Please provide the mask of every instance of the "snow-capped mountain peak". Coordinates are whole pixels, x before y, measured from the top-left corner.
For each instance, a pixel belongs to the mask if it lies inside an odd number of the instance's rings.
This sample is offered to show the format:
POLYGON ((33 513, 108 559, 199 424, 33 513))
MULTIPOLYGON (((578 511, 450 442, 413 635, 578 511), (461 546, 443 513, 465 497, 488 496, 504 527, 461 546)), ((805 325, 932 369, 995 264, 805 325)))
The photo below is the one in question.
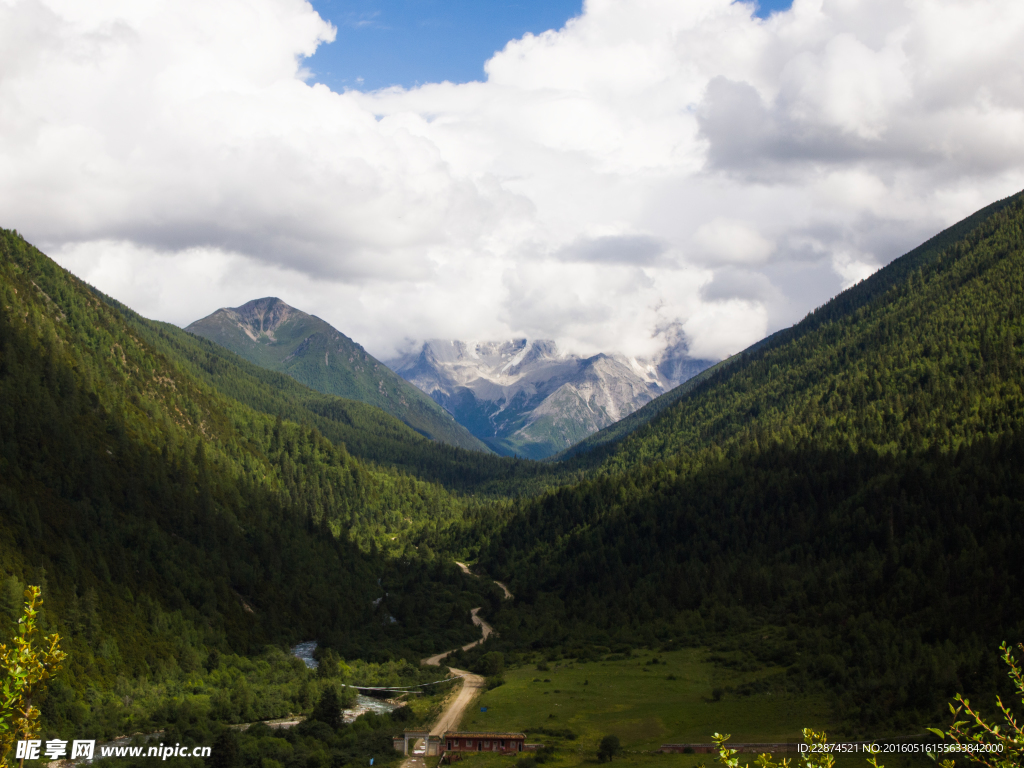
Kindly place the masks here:
POLYGON ((553 340, 518 338, 500 341, 427 340, 416 344, 411 352, 386 362, 388 366, 432 397, 473 433, 499 452, 541 458, 555 454, 592 433, 620 419, 709 366, 714 361, 689 359, 684 345, 673 345, 657 358, 649 360, 617 354, 599 354, 588 357, 561 353, 553 340))

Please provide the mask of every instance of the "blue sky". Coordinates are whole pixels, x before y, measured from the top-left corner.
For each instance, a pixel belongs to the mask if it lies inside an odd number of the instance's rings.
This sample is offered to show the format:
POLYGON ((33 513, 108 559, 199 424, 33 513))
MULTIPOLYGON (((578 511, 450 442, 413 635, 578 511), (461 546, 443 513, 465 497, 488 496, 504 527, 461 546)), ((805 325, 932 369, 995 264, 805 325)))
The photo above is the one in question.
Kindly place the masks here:
MULTIPOLYGON (((349 89, 370 90, 395 85, 410 87, 423 83, 444 81, 465 82, 484 79, 483 64, 510 40, 562 27, 566 21, 582 12, 582 0, 311 0, 319 14, 337 27, 337 38, 333 43, 322 46, 305 64, 313 73, 314 79, 338 91, 349 89)), ((761 0, 757 15, 764 17, 774 11, 789 9, 793 0, 761 0)))

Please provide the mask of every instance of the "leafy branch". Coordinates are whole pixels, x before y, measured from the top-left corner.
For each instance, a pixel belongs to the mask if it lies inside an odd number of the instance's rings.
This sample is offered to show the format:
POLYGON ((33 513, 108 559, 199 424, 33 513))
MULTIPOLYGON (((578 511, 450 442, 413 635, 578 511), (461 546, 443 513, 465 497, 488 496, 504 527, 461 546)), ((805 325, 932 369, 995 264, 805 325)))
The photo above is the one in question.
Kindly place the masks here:
MULTIPOLYGON (((940 729, 928 729, 933 733, 962 747, 964 753, 974 762, 989 768, 1011 768, 1024 764, 1024 729, 1012 710, 997 696, 996 702, 1005 722, 1005 727, 995 724, 989 724, 970 704, 969 700, 958 693, 955 698, 957 705, 949 704, 954 720, 946 733, 940 729)), ((1008 644, 1004 641, 1000 647, 1003 661, 1009 666, 1008 675, 1013 682, 1024 705, 1024 675, 1008 644)), ((952 768, 953 763, 947 759, 939 763, 945 768, 952 768)), ((1024 642, 1017 647, 1024 652, 1024 642)))
MULTIPOLYGON (((802 753, 797 764, 801 768, 833 768, 835 761, 831 753, 824 749, 815 749, 815 745, 821 747, 827 744, 827 737, 825 732, 816 732, 810 729, 802 729, 804 743, 810 748, 802 753)), ((739 751, 728 748, 725 743, 732 735, 715 733, 712 737, 712 741, 717 745, 719 756, 719 762, 728 768, 749 768, 749 766, 741 766, 737 755, 739 751)), ((759 768, 790 768, 792 761, 789 757, 776 761, 769 754, 761 753, 755 760, 755 765, 759 768)), ((885 768, 878 765, 874 757, 867 760, 875 768, 885 768)))
POLYGON ((39 586, 28 586, 24 594, 26 600, 24 614, 18 621, 17 632, 10 645, 0 644, 0 762, 0 766, 8 766, 7 756, 18 739, 30 739, 35 733, 40 711, 33 704, 33 697, 41 688, 43 683, 59 669, 67 654, 59 650, 60 637, 56 633, 42 639, 38 649, 33 642, 33 636, 38 632, 37 619, 42 602, 39 586))

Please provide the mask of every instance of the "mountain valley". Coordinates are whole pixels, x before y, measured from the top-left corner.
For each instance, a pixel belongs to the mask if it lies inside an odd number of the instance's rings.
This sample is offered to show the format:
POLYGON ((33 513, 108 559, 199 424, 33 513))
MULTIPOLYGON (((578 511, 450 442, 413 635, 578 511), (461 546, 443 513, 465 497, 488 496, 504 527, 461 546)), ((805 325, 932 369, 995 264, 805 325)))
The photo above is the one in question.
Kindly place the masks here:
MULTIPOLYGON (((393 365, 503 453, 562 454, 543 462, 500 456, 434 439, 367 399, 406 404, 408 421, 441 407, 399 380, 339 332, 275 299, 260 300, 204 319, 202 336, 144 318, 66 272, 11 230, 0 235, 0 613, 12 620, 24 584, 43 584, 47 630, 58 631, 71 660, 42 701, 45 734, 65 737, 87 727, 112 736, 141 728, 216 729, 257 711, 244 679, 281 673, 260 690, 261 712, 313 714, 327 687, 376 679, 432 685, 418 660, 479 638, 469 616, 484 618, 496 631, 483 643, 451 659, 499 688, 502 664, 521 687, 550 662, 589 681, 587 663, 626 664, 641 677, 661 652, 682 668, 728 669, 739 687, 693 705, 710 719, 739 697, 767 708, 813 699, 824 725, 845 735, 915 734, 944 720, 948 698, 960 691, 990 705, 1006 682, 994 660, 999 641, 1024 639, 1024 280, 1024 193, 990 205, 843 292, 798 323, 717 364, 689 360, 683 347, 655 361, 563 355, 549 341, 427 342, 393 365), (286 659, 283 648, 316 639, 324 672, 314 674, 286 659), (507 584, 513 598, 455 565, 507 584), (629 655, 645 647, 643 667, 629 655)), ((323 758, 267 742, 285 768, 363 763, 370 752, 347 752, 364 726, 322 731, 323 758)))

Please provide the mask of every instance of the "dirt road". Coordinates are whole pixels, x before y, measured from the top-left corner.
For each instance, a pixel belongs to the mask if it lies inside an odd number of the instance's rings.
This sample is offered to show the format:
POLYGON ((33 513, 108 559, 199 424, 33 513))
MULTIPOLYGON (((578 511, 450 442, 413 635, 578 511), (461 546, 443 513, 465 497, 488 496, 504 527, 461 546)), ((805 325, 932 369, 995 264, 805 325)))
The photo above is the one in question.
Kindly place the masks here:
POLYGON ((486 681, 484 677, 463 670, 452 668, 452 673, 463 677, 463 683, 461 689, 452 701, 447 705, 434 725, 430 729, 430 735, 441 735, 447 731, 456 729, 466 710, 477 696, 486 688, 486 681))
MULTIPOLYGON (((447 703, 436 721, 431 727, 429 733, 438 736, 457 727, 467 708, 486 686, 485 678, 465 670, 450 668, 452 674, 463 678, 460 688, 447 703)), ((467 651, 479 644, 493 632, 493 628, 477 615, 480 608, 476 608, 471 611, 473 623, 481 628, 483 638, 461 647, 467 651)), ((423 756, 411 755, 403 761, 401 768, 425 768, 425 760, 423 756)), ((423 665, 439 666, 442 660, 454 651, 455 649, 420 660, 423 665)), ((412 745, 414 749, 423 745, 421 740, 412 745)))
MULTIPOLYGON (((492 634, 493 629, 488 623, 478 616, 478 612, 482 609, 478 607, 471 610, 471 615, 473 624, 481 627, 482 633, 481 639, 462 646, 462 650, 469 650, 478 645, 488 638, 492 634)), ((440 662, 456 650, 454 649, 434 656, 422 659, 420 664, 438 666, 440 662)), ((453 673, 457 674, 461 673, 453 669, 453 673)))
MULTIPOLYGON (((452 674, 463 678, 461 689, 448 703, 435 723, 430 730, 431 735, 441 735, 446 731, 456 729, 467 707, 487 687, 485 678, 465 670, 450 667, 452 674)), ((482 629, 482 639, 462 646, 462 650, 469 650, 487 639, 493 632, 493 628, 477 614, 481 608, 474 608, 471 613, 473 623, 482 629)), ((422 664, 438 666, 453 650, 420 660, 422 664)))
MULTIPOLYGON (((450 730, 456 729, 466 710, 477 696, 487 687, 485 678, 465 670, 450 668, 453 675, 462 677, 463 681, 460 689, 449 701, 430 730, 430 734, 439 736, 450 730)), ((488 638, 495 630, 477 614, 482 609, 478 607, 471 610, 472 623, 481 628, 482 639, 463 645, 461 650, 468 650, 478 645, 488 638)), ((444 659, 455 649, 420 660, 423 665, 439 666, 444 659)), ((410 756, 402 763, 402 768, 424 768, 424 758, 419 756, 410 756)), ((495 582, 504 591, 507 600, 512 598, 512 594, 503 583, 495 582)), ((456 562, 464 573, 475 576, 464 563, 456 562)))
MULTIPOLYGON (((495 580, 494 582, 503 592, 506 599, 512 599, 513 595, 505 584, 495 580)), ((479 578, 478 574, 473 574, 467 565, 461 562, 456 561, 456 563, 465 574, 479 578)))

